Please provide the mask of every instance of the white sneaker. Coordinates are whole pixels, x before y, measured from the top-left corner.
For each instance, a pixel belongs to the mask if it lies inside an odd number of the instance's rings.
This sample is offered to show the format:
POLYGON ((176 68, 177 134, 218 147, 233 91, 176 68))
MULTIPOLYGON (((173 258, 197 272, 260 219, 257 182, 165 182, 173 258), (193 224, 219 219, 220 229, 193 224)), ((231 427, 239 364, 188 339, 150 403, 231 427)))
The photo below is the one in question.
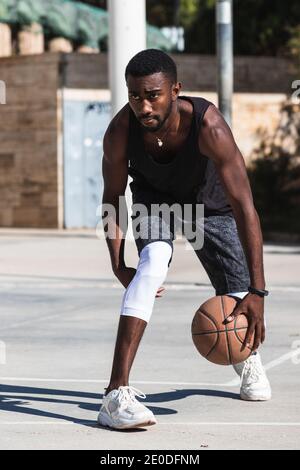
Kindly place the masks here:
POLYGON ((115 389, 103 397, 103 400, 98 417, 98 423, 103 426, 106 426, 117 429, 125 429, 153 425, 157 423, 157 422, 152 412, 138 401, 135 397, 146 398, 146 395, 133 387, 125 386, 121 386, 117 389, 115 389))
POLYGON ((257 351, 256 354, 252 354, 247 360, 237 364, 233 365, 236 372, 241 378, 240 396, 242 400, 259 401, 265 401, 271 399, 271 389, 270 384, 265 372, 261 360, 260 355, 257 351))

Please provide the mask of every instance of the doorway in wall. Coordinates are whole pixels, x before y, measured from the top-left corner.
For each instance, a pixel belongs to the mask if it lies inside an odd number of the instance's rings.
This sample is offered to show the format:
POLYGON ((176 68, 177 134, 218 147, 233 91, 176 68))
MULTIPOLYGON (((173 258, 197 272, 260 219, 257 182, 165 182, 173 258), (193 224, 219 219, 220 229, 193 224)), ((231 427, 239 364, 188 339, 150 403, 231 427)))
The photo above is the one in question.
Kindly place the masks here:
POLYGON ((100 219, 99 214, 99 206, 102 198, 103 188, 102 170, 103 140, 104 134, 110 121, 111 111, 111 105, 105 93, 82 90, 65 90, 63 94, 63 156, 64 178, 64 228, 95 228, 100 219))

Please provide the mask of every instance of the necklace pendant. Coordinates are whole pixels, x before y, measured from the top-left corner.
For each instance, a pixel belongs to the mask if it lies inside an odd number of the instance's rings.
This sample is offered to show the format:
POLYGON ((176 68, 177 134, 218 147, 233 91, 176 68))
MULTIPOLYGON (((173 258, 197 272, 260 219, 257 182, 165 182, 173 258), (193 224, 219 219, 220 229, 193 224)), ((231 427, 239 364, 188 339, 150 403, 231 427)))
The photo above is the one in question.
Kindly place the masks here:
POLYGON ((163 145, 163 143, 161 139, 157 138, 157 142, 159 147, 162 147, 163 145))

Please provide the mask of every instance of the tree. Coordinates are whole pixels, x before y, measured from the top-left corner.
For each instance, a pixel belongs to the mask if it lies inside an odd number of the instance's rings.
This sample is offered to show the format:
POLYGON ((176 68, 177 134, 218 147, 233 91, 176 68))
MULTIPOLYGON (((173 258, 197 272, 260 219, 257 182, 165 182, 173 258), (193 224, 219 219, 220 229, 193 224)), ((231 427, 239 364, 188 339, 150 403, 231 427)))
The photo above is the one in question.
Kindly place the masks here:
POLYGON ((282 106, 279 124, 274 133, 269 134, 265 131, 260 131, 260 145, 254 150, 248 172, 256 207, 261 217, 262 226, 265 231, 282 231, 300 234, 300 143, 299 139, 300 127, 300 105, 287 100, 282 106))
MULTIPOLYGON (((107 9, 107 0, 80 0, 82 4, 83 3, 88 4, 99 8, 106 9, 107 9)), ((74 1, 80 1, 78 0, 71 0, 74 1)))
MULTIPOLYGON (((295 45, 294 37, 299 44, 300 10, 300 0, 233 0, 234 44, 234 53, 238 55, 271 55, 275 56, 288 53, 290 44, 295 45)), ((215 54, 215 12, 216 0, 146 0, 147 22, 158 27, 178 25, 185 28, 186 47, 185 52, 190 53, 215 54)), ((81 0, 85 3, 102 8, 107 8, 107 0, 81 0)))
MULTIPOLYGON (((240 55, 276 55, 285 54, 288 49, 288 45, 293 35, 292 28, 300 24, 300 0, 233 0, 234 45, 234 53, 240 55)), ((197 17, 190 29, 186 31, 186 44, 188 52, 212 54, 215 54, 215 8, 216 0, 199 0, 199 8, 197 17)))
MULTIPOLYGON (((159 1, 155 0, 146 0, 146 7, 147 21, 151 24, 157 27, 179 25, 188 28, 192 24, 196 17, 198 10, 199 0, 163 0, 159 1)), ((108 0, 80 0, 84 3, 101 8, 107 9, 108 0)))

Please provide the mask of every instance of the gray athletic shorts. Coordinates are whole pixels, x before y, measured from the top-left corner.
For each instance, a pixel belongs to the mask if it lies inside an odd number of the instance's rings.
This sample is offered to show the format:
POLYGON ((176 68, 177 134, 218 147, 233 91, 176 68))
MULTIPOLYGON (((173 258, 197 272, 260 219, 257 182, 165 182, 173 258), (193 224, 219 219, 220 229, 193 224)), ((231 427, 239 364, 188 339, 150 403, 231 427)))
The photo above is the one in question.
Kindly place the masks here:
MULTIPOLYGON (((206 272, 217 295, 223 295, 230 292, 240 292, 247 291, 250 284, 250 279, 249 272, 244 252, 239 237, 235 220, 232 215, 206 215, 201 221, 196 218, 190 221, 196 234, 199 228, 203 237, 203 244, 201 248, 195 248, 194 250, 206 272)), ((133 204, 137 203, 144 204, 149 209, 149 215, 137 219, 138 215, 131 215, 132 220, 138 229, 138 234, 135 228, 133 231, 139 256, 142 249, 147 245, 155 241, 165 241, 172 247, 172 255, 169 262, 169 266, 172 260, 174 248, 172 243, 176 238, 176 220, 167 221, 160 216, 155 215, 151 215, 151 204, 160 204, 164 203, 172 205, 174 202, 166 194, 154 192, 149 189, 134 190, 132 196, 133 200, 133 204)), ((190 241, 188 237, 185 238, 190 241)))

